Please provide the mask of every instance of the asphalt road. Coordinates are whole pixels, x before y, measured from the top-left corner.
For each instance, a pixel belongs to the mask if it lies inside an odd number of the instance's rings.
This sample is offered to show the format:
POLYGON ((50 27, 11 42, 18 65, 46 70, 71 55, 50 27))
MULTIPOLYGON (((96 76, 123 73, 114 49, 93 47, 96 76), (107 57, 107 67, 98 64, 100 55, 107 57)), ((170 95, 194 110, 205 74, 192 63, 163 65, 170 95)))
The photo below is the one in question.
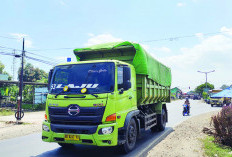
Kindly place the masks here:
POLYGON ((184 100, 180 101, 175 101, 167 105, 169 116, 169 121, 166 128, 163 132, 152 133, 149 131, 143 131, 142 135, 138 140, 135 150, 130 153, 126 155, 121 155, 116 147, 100 147, 92 146, 76 145, 74 149, 66 150, 62 148, 55 143, 46 143, 41 140, 41 134, 39 133, 29 135, 6 140, 0 141, 0 156, 7 157, 27 157, 31 156, 46 157, 63 157, 76 156, 80 157, 85 156, 112 156, 110 157, 119 156, 144 156, 147 152, 164 138, 171 132, 172 132, 174 127, 183 121, 191 117, 208 112, 218 110, 221 108, 217 107, 212 108, 209 104, 202 103, 198 100, 190 100, 191 108, 190 116, 182 116, 182 107, 184 100))

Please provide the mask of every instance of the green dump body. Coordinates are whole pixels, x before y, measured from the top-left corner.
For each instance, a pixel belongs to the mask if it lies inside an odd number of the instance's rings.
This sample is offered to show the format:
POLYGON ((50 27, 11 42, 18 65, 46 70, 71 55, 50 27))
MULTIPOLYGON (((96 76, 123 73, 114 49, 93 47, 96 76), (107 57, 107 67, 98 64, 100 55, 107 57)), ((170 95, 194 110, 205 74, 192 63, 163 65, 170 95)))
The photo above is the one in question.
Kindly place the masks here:
POLYGON ((126 62, 134 66, 136 72, 137 94, 137 106, 141 105, 152 104, 162 102, 170 102, 170 97, 171 75, 171 69, 161 63, 155 59, 148 53, 138 44, 126 41, 124 42, 118 42, 102 44, 89 47, 85 48, 75 49, 74 54, 76 55, 77 61, 105 60, 117 60, 126 62))

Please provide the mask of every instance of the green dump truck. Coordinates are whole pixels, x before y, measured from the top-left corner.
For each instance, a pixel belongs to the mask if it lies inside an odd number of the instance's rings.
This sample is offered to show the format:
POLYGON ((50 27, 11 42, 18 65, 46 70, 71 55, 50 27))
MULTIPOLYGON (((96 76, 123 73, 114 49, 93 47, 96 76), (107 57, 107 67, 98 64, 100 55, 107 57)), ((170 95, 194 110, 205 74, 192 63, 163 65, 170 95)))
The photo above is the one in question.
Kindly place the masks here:
POLYGON ((56 142, 63 147, 70 147, 74 144, 82 144, 102 146, 114 146, 118 145, 123 151, 128 152, 132 150, 135 146, 137 137, 143 129, 154 131, 163 131, 168 120, 168 115, 166 103, 170 101, 171 69, 156 60, 149 54, 138 44, 125 41, 127 42, 108 43, 74 50, 77 60, 74 64, 73 62, 58 65, 49 72, 49 93, 47 97, 45 120, 42 125, 42 139, 46 142, 56 142))

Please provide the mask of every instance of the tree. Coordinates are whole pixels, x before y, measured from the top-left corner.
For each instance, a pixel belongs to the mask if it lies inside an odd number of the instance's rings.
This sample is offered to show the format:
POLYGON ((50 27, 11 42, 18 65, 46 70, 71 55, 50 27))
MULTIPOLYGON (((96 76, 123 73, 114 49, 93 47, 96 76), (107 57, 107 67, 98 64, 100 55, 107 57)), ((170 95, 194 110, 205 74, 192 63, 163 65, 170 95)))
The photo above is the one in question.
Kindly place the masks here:
MULTIPOLYGON (((23 81, 28 82, 35 82, 43 80, 46 82, 47 78, 48 78, 48 74, 45 71, 38 68, 35 68, 31 63, 27 63, 24 68, 23 81)), ((18 71, 18 78, 20 78, 21 74, 21 66, 18 71)))
MULTIPOLYGON (((48 75, 44 70, 37 68, 34 67, 31 63, 27 63, 24 68, 23 81, 28 82, 36 82, 47 83, 48 81, 48 75)), ((24 103, 33 103, 33 86, 29 85, 24 85, 23 95, 24 99, 24 103)), ((21 74, 21 66, 18 71, 18 78, 20 78, 21 74)))
POLYGON ((12 80, 12 76, 10 76, 5 70, 4 72, 5 65, 0 62, 0 74, 4 74, 8 75, 8 80, 12 80))
MULTIPOLYGON (((202 94, 204 90, 205 87, 206 89, 206 83, 205 83, 203 84, 202 84, 198 86, 195 88, 195 92, 198 93, 202 94)), ((214 89, 214 85, 209 83, 207 83, 207 88, 211 89, 209 90, 214 89)))
POLYGON ((230 86, 224 84, 219 88, 223 90, 229 87, 230 86))
POLYGON ((5 67, 4 64, 3 65, 0 61, 0 74, 3 74, 3 71, 5 67))

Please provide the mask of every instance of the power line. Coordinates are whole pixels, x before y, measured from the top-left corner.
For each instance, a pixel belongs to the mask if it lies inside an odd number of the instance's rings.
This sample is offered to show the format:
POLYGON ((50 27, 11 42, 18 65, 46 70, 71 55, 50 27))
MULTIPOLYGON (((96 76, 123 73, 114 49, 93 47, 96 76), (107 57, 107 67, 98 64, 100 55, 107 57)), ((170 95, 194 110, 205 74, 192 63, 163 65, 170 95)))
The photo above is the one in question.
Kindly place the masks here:
POLYGON ((50 65, 55 66, 55 64, 51 62, 39 59, 33 57, 25 56, 26 58, 36 61, 46 64, 50 65))
POLYGON ((76 49, 74 48, 55 48, 53 49, 35 49, 33 50, 33 49, 29 51, 44 51, 58 50, 63 50, 76 49))
MULTIPOLYGON (((169 40, 167 41, 172 41, 184 38, 187 38, 196 37, 197 32, 196 34, 193 35, 192 33, 192 35, 178 36, 166 38, 157 39, 151 40, 140 41, 139 43, 150 42, 162 41, 169 40)), ((204 36, 208 36, 213 35, 220 34, 228 32, 232 32, 232 31, 222 31, 224 32, 219 32, 205 33, 199 33, 204 36)))
MULTIPOLYGON (((40 62, 46 64, 54 66, 56 64, 54 63, 40 59, 28 56, 25 56, 26 58, 40 62)), ((20 57, 22 55, 12 54, 13 53, 0 52, 0 54, 5 55, 16 57, 20 57)))
POLYGON ((0 36, 0 38, 12 39, 17 40, 22 39, 20 38, 10 37, 4 36, 0 36))
POLYGON ((1 52, 0 53, 0 54, 5 55, 15 56, 14 57, 17 55, 11 53, 1 52))
POLYGON ((30 52, 26 51, 27 53, 37 56, 49 59, 50 60, 54 60, 54 58, 47 57, 42 55, 40 55, 30 52))
POLYGON ((18 49, 17 49, 4 46, 0 46, 0 48, 13 50, 18 51, 22 51, 18 49))

